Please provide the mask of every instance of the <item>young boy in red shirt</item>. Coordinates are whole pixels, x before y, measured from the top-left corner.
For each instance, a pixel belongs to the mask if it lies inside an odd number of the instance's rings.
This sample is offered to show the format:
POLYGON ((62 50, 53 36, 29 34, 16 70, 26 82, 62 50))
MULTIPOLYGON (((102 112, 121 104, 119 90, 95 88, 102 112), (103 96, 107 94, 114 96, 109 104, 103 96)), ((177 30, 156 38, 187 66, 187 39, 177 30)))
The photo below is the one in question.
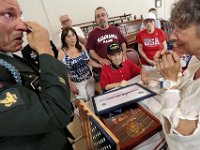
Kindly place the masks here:
POLYGON ((107 53, 109 60, 110 58, 111 64, 109 65, 103 65, 102 68, 100 78, 100 84, 103 91, 106 91, 116 87, 123 87, 127 85, 129 80, 134 77, 140 74, 141 70, 141 69, 138 65, 134 64, 131 60, 128 60, 128 59, 123 62, 123 55, 121 46, 117 43, 113 43, 107 47, 107 53))

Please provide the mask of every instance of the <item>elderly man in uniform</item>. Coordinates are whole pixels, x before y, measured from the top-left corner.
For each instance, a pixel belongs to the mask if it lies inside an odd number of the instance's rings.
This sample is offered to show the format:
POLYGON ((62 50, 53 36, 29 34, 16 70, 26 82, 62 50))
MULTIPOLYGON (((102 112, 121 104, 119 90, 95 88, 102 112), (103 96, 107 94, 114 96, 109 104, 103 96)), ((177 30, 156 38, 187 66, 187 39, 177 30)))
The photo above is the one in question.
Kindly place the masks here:
POLYGON ((70 121, 70 98, 65 66, 53 57, 53 50, 52 52, 47 30, 35 22, 23 22, 20 17, 22 13, 17 0, 0 0, 0 123, 0 150, 55 150, 72 149, 71 145, 67 140, 65 133, 65 127, 70 121), (23 32, 27 32, 27 37, 29 44, 39 55, 39 71, 24 60, 11 53, 19 51, 22 47, 23 32))

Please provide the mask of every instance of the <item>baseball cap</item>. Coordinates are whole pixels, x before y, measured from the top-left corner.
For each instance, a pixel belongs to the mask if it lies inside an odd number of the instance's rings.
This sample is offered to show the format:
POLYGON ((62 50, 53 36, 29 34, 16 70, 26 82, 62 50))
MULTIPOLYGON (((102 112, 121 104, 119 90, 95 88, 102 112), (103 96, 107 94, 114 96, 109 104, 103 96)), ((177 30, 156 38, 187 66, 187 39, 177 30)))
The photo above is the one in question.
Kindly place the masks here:
POLYGON ((145 20, 149 19, 156 20, 156 17, 154 13, 153 12, 149 12, 145 17, 144 20, 145 20))
POLYGON ((122 51, 122 49, 119 43, 114 43, 110 44, 107 48, 107 54, 109 55, 116 54, 114 53, 118 52, 122 51))

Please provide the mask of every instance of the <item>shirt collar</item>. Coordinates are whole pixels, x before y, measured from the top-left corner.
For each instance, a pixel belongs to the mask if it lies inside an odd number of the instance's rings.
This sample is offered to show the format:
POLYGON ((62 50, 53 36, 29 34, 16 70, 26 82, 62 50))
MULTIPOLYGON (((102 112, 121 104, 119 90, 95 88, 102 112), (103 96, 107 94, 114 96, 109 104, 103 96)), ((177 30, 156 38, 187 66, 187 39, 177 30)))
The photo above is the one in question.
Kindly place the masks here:
POLYGON ((13 54, 9 52, 1 52, 0 50, 0 54, 3 54, 8 56, 13 57, 13 54))
POLYGON ((114 70, 118 70, 118 69, 123 67, 123 64, 121 64, 118 66, 116 66, 116 65, 112 63, 111 66, 114 70))

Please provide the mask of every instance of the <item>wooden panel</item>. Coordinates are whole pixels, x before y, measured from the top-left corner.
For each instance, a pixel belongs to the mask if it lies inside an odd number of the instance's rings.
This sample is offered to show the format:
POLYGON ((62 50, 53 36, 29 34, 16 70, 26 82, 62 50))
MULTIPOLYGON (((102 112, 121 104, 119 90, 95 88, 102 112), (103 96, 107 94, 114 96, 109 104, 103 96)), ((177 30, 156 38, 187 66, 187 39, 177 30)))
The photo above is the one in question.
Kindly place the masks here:
POLYGON ((137 43, 137 31, 136 33, 132 33, 132 34, 125 35, 125 38, 127 42, 127 45, 130 45, 135 43, 136 41, 137 43))
POLYGON ((77 105, 79 109, 80 115, 81 120, 84 134, 86 137, 89 150, 106 149, 118 150, 120 149, 119 145, 119 141, 115 136, 101 121, 88 107, 82 100, 81 100, 77 102, 77 105))
POLYGON ((106 116, 106 117, 102 115, 102 119, 105 124, 119 140, 120 142, 120 149, 122 150, 131 149, 133 148, 150 137, 156 133, 161 130, 161 126, 159 120, 156 118, 142 107, 138 104, 134 104, 134 105, 124 108, 121 109, 122 113, 116 115, 112 117, 106 116))
POLYGON ((138 20, 134 20, 121 23, 118 28, 119 28, 119 29, 124 36, 127 42, 127 45, 130 45, 134 44, 137 40, 137 34, 140 30, 141 25, 143 21, 143 19, 136 19, 138 20))

